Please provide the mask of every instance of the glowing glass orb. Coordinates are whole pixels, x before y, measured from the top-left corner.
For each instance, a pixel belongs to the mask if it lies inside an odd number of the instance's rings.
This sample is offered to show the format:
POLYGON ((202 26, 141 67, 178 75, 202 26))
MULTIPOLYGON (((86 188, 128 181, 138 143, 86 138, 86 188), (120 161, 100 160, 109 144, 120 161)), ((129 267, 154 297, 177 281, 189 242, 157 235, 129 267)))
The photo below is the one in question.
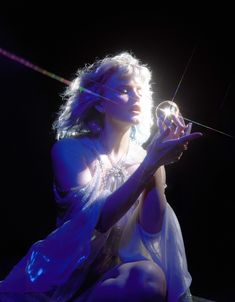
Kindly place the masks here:
POLYGON ((163 121, 167 119, 171 119, 171 116, 179 116, 179 109, 176 103, 175 103, 171 101, 163 101, 157 106, 155 111, 155 115, 157 119, 157 120, 161 120, 163 121))

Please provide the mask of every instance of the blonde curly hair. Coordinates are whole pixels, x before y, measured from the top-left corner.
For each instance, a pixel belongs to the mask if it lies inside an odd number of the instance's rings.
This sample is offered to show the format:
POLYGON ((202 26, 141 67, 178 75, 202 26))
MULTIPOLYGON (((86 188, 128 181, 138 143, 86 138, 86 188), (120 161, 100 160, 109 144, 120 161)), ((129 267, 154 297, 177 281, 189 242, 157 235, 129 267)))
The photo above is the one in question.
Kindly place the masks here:
POLYGON ((106 56, 104 59, 95 61, 93 64, 87 65, 83 68, 78 70, 74 79, 62 95, 62 99, 66 101, 60 108, 52 127, 56 132, 56 138, 59 139, 66 137, 75 136, 86 133, 96 135, 102 130, 104 117, 95 107, 102 99, 104 89, 109 89, 105 84, 110 77, 116 73, 126 76, 132 76, 140 82, 143 89, 143 97, 145 100, 145 104, 140 124, 132 126, 131 137, 137 144, 142 144, 149 138, 152 125, 152 105, 153 107, 151 80, 152 74, 148 66, 141 63, 134 55, 129 52, 122 52, 114 56, 106 56))

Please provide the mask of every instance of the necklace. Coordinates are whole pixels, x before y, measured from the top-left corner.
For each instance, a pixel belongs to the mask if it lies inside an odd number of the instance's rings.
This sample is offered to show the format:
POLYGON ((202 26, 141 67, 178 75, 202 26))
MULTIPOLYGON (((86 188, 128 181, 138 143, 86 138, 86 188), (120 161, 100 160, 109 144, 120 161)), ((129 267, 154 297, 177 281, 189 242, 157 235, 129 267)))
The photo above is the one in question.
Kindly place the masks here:
POLYGON ((114 162, 114 161, 105 147, 105 145, 101 143, 103 148, 105 149, 105 154, 111 165, 111 168, 106 168, 105 170, 104 177, 103 181, 106 188, 110 189, 112 191, 119 187, 125 180, 126 176, 127 176, 127 172, 124 166, 126 157, 127 157, 129 149, 129 145, 127 149, 127 150, 120 158, 117 162, 114 162))
POLYGON ((101 141, 100 140, 100 144, 105 152, 105 154, 107 157, 112 167, 118 167, 122 166, 123 163, 125 159, 126 158, 129 151, 129 143, 126 151, 127 152, 124 152, 120 158, 116 161, 115 162, 108 151, 108 149, 106 145, 101 141))
POLYGON ((123 162, 127 155, 128 151, 128 149, 126 153, 122 153, 124 154, 115 162, 112 157, 111 157, 109 153, 107 153, 107 156, 110 162, 112 167, 115 168, 113 167, 117 167, 117 168, 122 166, 123 162))

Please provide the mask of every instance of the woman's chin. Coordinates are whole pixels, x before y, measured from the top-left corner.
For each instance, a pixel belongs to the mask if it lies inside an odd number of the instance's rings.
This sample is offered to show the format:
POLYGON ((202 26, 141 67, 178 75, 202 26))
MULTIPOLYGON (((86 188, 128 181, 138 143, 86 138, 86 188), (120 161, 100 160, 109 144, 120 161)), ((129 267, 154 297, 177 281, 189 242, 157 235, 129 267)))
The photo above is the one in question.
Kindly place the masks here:
POLYGON ((136 116, 132 118, 132 122, 134 125, 138 125, 140 122, 140 118, 137 116, 136 116))

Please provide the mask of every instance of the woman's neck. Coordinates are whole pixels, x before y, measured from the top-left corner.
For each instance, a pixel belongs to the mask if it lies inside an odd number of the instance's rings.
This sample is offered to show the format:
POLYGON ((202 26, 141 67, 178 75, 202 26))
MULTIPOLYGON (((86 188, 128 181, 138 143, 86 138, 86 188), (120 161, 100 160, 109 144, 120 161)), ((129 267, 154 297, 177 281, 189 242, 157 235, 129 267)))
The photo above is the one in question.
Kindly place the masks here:
POLYGON ((121 158, 125 154, 128 152, 130 137, 130 130, 131 132, 130 126, 126 127, 124 127, 114 123, 110 123, 106 122, 99 138, 101 143, 105 148, 110 157, 115 161, 116 161, 121 158))

